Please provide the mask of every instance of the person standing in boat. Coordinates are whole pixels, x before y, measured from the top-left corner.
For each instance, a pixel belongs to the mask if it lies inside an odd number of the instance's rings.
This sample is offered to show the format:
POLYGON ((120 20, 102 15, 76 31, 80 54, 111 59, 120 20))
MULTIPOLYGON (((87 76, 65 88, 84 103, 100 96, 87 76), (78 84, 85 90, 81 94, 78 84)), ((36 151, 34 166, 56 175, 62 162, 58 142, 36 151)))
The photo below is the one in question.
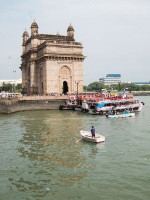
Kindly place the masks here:
POLYGON ((95 129, 93 125, 91 129, 92 139, 94 137, 95 139, 95 129))

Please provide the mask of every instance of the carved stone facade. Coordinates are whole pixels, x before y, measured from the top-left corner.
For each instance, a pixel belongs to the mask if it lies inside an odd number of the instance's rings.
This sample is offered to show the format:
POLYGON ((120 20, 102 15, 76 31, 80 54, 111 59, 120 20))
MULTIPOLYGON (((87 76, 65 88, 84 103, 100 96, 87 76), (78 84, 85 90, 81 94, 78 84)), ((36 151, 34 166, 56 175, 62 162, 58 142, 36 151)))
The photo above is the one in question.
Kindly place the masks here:
POLYGON ((82 51, 83 47, 81 43, 75 42, 74 37, 74 28, 70 25, 67 30, 67 36, 63 36, 58 34, 54 35, 40 34, 38 32, 38 24, 34 21, 31 25, 31 38, 26 30, 23 34, 23 45, 22 43, 23 48, 21 69, 22 71, 22 85, 23 93, 30 94, 42 94, 59 93, 64 94, 68 93, 83 92, 83 64, 84 58, 82 51))

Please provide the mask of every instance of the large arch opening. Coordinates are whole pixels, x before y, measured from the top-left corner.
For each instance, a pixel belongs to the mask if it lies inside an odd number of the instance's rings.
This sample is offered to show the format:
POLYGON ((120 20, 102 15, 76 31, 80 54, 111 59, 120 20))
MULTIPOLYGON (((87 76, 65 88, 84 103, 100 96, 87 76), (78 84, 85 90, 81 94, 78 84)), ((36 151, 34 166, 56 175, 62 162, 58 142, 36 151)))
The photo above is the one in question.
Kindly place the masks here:
POLYGON ((72 85, 71 84, 72 80, 71 71, 69 67, 65 65, 64 66, 60 68, 60 79, 58 80, 60 80, 59 84, 60 84, 59 88, 60 86, 60 93, 65 94, 70 93, 72 89, 72 85))
POLYGON ((44 90, 43 79, 43 68, 41 66, 40 71, 40 90, 39 91, 40 95, 43 94, 44 90))
POLYGON ((63 83, 63 93, 65 96, 68 92, 68 84, 65 80, 63 83))
POLYGON ((30 66, 29 64, 27 71, 27 78, 26 89, 26 93, 29 94, 30 94, 30 66))

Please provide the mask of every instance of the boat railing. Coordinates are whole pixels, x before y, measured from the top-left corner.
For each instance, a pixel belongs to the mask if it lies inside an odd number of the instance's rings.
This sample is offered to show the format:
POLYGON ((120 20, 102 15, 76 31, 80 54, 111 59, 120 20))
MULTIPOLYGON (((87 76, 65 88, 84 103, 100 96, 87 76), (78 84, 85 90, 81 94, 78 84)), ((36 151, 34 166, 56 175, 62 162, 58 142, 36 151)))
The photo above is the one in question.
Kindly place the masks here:
POLYGON ((110 101, 115 100, 120 100, 118 101, 123 100, 128 100, 133 99, 133 96, 124 96, 126 97, 120 96, 111 96, 99 94, 84 94, 86 95, 79 94, 78 96, 76 95, 72 95, 68 96, 68 99, 71 100, 87 101, 93 101, 97 102, 100 101, 104 101, 105 99, 105 101, 109 100, 107 101, 112 100, 110 101))

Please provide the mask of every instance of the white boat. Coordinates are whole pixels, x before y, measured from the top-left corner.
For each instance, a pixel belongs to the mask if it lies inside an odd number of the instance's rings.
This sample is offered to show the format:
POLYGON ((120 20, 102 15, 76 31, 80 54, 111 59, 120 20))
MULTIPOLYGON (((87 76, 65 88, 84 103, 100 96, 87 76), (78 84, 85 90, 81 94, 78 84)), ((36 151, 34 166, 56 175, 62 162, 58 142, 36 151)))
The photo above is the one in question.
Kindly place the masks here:
POLYGON ((83 139, 90 142, 97 143, 104 142, 105 141, 105 137, 103 135, 99 134, 96 133, 95 136, 95 138, 92 138, 91 132, 82 130, 81 129, 80 133, 82 137, 82 139, 83 139))
POLYGON ((100 114, 102 114, 112 110, 122 110, 126 109, 128 110, 132 110, 136 112, 138 111, 138 112, 142 110, 143 106, 143 102, 139 102, 138 100, 132 99, 124 99, 122 100, 117 100, 103 101, 97 102, 96 106, 96 110, 100 112, 100 114))
POLYGON ((134 117, 135 115, 135 113, 124 113, 120 114, 111 114, 113 115, 109 114, 111 115, 106 115, 106 117, 111 118, 121 118, 134 117))
POLYGON ((77 101, 76 100, 72 100, 68 99, 67 101, 66 99, 65 105, 61 105, 59 106, 59 110, 74 110, 74 107, 77 107, 77 101))
POLYGON ((142 110, 144 103, 139 101, 139 100, 129 97, 131 98, 117 98, 117 97, 114 99, 106 99, 94 102, 93 101, 85 102, 87 101, 82 102, 82 109, 86 111, 89 111, 90 114, 99 114, 101 115, 113 110, 120 111, 120 110, 124 110, 126 109, 131 111, 138 112, 142 110))

